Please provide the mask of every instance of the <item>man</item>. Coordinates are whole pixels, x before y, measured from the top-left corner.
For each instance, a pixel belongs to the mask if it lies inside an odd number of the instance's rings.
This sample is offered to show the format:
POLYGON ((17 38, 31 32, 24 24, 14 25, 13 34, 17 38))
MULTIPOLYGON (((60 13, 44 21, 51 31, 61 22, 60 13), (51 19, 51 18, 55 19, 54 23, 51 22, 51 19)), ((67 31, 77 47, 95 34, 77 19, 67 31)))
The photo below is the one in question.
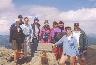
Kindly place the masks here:
POLYGON ((40 27, 39 20, 36 16, 34 19, 34 23, 32 24, 33 34, 32 44, 33 42, 32 47, 32 56, 34 56, 34 54, 33 54, 37 49, 37 48, 39 41, 40 37, 39 39, 40 27))
POLYGON ((78 55, 77 41, 73 36, 72 33, 71 27, 65 27, 66 35, 63 36, 59 41, 55 43, 56 44, 52 46, 57 46, 61 44, 63 44, 63 52, 59 63, 61 64, 59 65, 65 65, 67 63, 65 63, 67 60, 69 55, 70 57, 70 65, 74 65, 75 60, 73 60, 77 57, 75 56, 78 55))
MULTIPOLYGON (((10 28, 10 37, 9 41, 11 44, 13 39, 12 38, 12 32, 11 32, 14 27, 15 27, 16 23, 13 23, 10 28)), ((24 24, 22 20, 23 19, 22 15, 18 15, 18 17, 19 25, 20 25, 24 24)))
MULTIPOLYGON (((39 20, 36 16, 34 19, 34 23, 32 25, 33 30, 33 34, 34 38, 36 37, 37 38, 37 42, 39 42, 39 38, 40 28, 39 20)), ((33 42, 34 44, 34 41, 33 42)))
POLYGON ((29 25, 29 21, 28 17, 25 17, 24 20, 24 25, 23 23, 20 27, 22 28, 23 32, 25 35, 24 48, 24 56, 27 57, 27 55, 31 53, 30 43, 32 40, 31 39, 33 35, 32 27, 30 23, 29 25))
POLYGON ((85 55, 87 51, 87 44, 88 46, 87 41, 87 37, 84 31, 80 29, 79 24, 80 23, 74 23, 74 28, 73 35, 77 40, 78 47, 80 55, 80 65, 86 65, 86 64, 85 60, 86 62, 85 55), (82 63, 82 61, 83 61, 83 62, 82 63))
POLYGON ((12 27, 10 32, 11 32, 12 46, 13 51, 14 49, 14 61, 17 61, 20 57, 21 56, 17 53, 22 52, 23 47, 22 46, 24 42, 25 37, 21 28, 19 24, 20 22, 17 18, 16 22, 13 27, 12 27))

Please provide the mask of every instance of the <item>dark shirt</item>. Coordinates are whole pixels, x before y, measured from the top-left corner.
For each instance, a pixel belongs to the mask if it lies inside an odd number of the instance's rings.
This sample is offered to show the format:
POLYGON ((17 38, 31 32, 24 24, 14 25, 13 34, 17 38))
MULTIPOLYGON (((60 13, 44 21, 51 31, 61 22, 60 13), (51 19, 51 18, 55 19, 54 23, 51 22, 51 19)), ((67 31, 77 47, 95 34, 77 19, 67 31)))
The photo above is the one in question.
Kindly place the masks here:
POLYGON ((24 41, 25 34, 24 36, 22 29, 21 30, 20 26, 18 27, 15 25, 13 26, 12 27, 10 31, 10 42, 12 42, 12 40, 16 40, 17 43, 23 43, 24 41), (19 33, 17 29, 17 27, 19 30, 19 33))
MULTIPOLYGON (((13 32, 16 25, 16 23, 13 23, 10 28, 10 35, 9 42, 12 43, 13 37, 14 32, 13 34, 13 32)), ((18 25, 20 25, 24 24, 22 20, 21 23, 18 25)))

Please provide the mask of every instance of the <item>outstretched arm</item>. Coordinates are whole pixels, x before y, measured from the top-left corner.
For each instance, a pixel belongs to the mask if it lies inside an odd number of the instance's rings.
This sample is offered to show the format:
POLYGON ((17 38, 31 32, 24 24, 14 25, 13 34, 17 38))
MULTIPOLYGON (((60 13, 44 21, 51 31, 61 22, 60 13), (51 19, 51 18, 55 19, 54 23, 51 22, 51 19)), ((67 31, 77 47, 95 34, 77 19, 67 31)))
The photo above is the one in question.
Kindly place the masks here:
POLYGON ((59 45, 63 43, 64 41, 65 36, 63 36, 59 41, 55 43, 55 45, 59 45))

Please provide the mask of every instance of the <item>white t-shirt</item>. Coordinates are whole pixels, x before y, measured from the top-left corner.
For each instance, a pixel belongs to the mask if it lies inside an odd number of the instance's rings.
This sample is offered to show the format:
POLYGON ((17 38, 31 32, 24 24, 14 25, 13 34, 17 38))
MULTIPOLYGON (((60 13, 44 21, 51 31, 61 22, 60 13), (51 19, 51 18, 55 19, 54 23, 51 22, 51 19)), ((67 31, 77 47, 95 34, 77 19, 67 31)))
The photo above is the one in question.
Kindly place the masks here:
POLYGON ((79 48, 79 38, 81 33, 79 32, 81 31, 73 31, 73 36, 76 38, 78 46, 79 48))
POLYGON ((71 35, 67 37, 69 41, 70 40, 71 40, 72 35, 71 35))
POLYGON ((25 35, 29 35, 32 34, 32 26, 30 25, 23 24, 19 26, 22 28, 23 32, 25 35))

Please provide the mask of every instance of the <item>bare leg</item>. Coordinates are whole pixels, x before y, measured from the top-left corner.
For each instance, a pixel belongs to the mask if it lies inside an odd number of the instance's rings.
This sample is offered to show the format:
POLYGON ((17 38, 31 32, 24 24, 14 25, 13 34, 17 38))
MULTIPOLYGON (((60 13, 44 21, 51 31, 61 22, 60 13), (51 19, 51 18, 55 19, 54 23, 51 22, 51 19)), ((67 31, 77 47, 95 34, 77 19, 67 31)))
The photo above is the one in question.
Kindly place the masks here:
POLYGON ((65 65, 65 63, 68 58, 66 55, 62 54, 61 58, 59 63, 61 64, 59 65, 65 65))
POLYGON ((16 59, 16 51, 14 51, 14 62, 16 59))
POLYGON ((76 56, 72 56, 74 57, 70 57, 70 65, 76 65, 75 60, 76 62, 76 56))

